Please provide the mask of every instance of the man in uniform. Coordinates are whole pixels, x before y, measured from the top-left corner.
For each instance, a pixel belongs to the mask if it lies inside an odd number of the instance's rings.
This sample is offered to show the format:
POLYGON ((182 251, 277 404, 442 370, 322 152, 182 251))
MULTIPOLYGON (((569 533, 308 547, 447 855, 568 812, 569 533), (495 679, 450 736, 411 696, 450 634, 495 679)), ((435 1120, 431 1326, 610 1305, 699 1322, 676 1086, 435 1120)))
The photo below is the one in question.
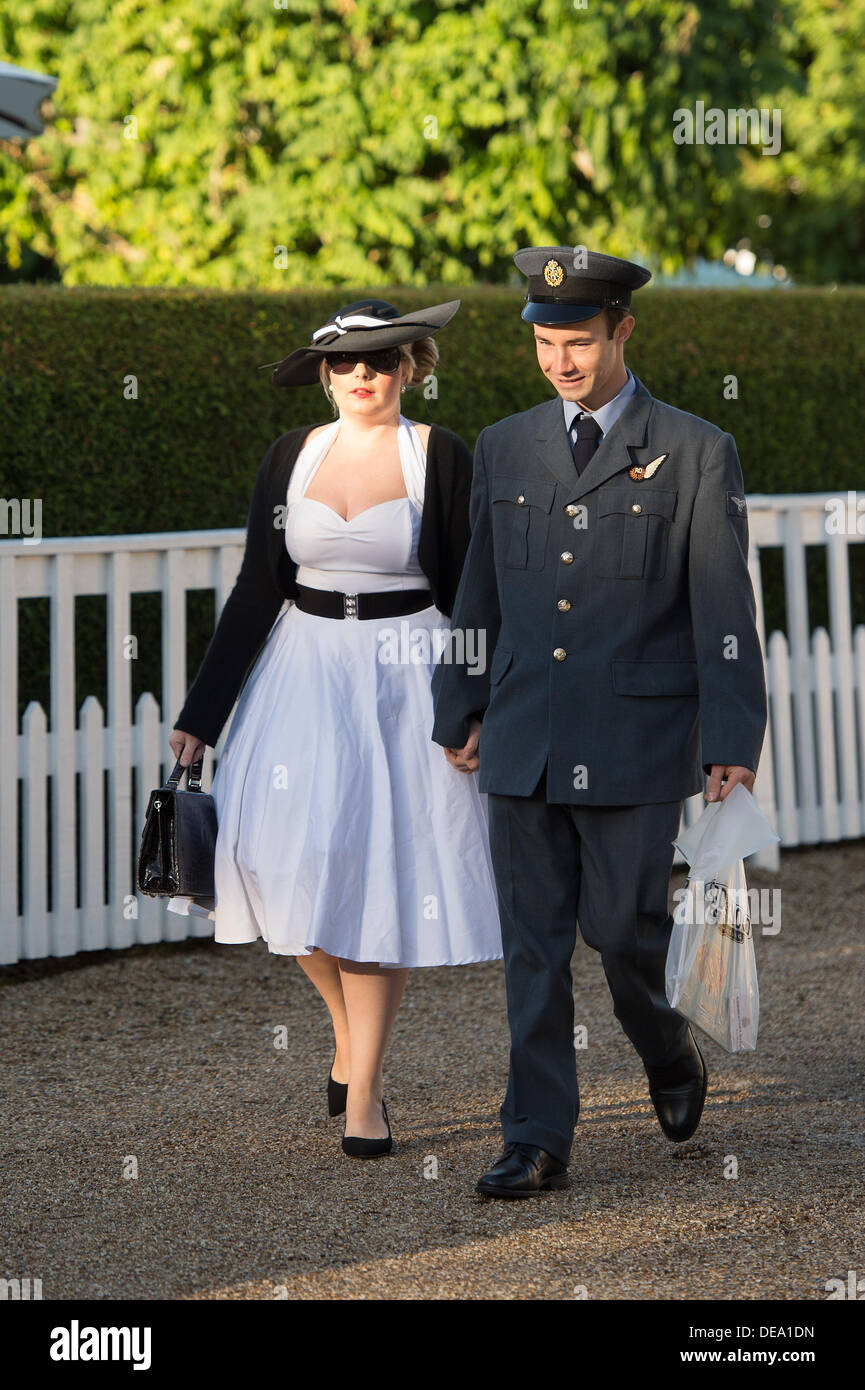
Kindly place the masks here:
POLYGON ((707 800, 723 799, 738 781, 752 788, 765 730, 766 692, 747 557, 748 525, 742 474, 733 437, 712 424, 657 400, 624 365, 623 348, 634 326, 630 295, 651 278, 642 266, 580 248, 538 247, 518 251, 513 260, 529 282, 522 318, 532 325, 539 366, 555 388, 556 398, 482 429, 476 444, 470 514, 472 534, 451 622, 454 630, 484 630, 491 664, 483 674, 445 652, 433 675, 434 737, 454 767, 479 772, 479 790, 488 793, 489 829, 503 937, 511 1050, 507 1092, 501 1111, 505 1151, 477 1185, 488 1196, 521 1197, 568 1184, 567 1168, 579 1106, 571 971, 577 919, 585 942, 600 953, 616 1016, 642 1059, 656 1115, 667 1138, 680 1143, 695 1133, 708 1086, 705 1064, 687 1022, 665 999, 665 961, 672 923, 666 902, 683 799, 704 789, 707 800))

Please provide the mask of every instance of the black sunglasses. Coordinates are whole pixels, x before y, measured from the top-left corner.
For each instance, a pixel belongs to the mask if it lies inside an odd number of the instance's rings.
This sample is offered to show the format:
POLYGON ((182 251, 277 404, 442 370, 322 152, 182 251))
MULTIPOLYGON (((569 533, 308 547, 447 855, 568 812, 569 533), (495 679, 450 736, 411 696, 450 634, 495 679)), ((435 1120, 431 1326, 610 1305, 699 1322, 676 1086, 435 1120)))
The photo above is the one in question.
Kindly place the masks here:
POLYGON ((363 352, 342 351, 325 354, 325 360, 330 370, 339 374, 343 374, 354 369, 358 362, 362 362, 377 373, 392 374, 399 369, 401 357, 398 346, 363 352))

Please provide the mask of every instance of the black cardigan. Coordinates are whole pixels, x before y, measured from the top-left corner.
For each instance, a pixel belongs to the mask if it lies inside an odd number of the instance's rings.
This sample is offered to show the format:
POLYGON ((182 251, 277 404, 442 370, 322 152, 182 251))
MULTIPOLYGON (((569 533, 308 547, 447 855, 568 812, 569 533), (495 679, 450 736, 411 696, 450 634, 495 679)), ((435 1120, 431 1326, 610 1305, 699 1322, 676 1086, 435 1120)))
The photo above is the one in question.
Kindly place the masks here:
MULTIPOLYGON (((258 468, 248 515, 245 553, 237 581, 225 604, 202 663, 174 726, 214 747, 247 677, 286 599, 297 599, 296 565, 286 549, 283 523, 288 481, 304 441, 314 426, 304 426, 281 435, 269 448, 258 468)), ((469 540, 469 502, 472 474, 472 456, 465 442, 449 429, 433 424, 429 434, 424 498, 417 560, 428 579, 436 608, 450 618, 469 540)))

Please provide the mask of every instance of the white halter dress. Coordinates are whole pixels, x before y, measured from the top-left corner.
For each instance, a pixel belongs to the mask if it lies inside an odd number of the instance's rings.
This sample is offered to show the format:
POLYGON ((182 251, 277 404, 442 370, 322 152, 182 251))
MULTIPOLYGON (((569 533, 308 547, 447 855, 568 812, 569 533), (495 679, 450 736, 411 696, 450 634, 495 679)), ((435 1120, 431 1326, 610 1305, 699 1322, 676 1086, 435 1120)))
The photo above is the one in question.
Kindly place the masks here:
MULTIPOLYGON (((477 776, 452 769, 441 746, 432 742, 433 710, 430 679, 451 623, 434 605, 401 618, 331 619, 304 612, 292 603, 279 615, 242 690, 211 788, 218 815, 215 884, 215 941, 241 944, 263 937, 271 953, 306 956, 316 947, 341 958, 395 967, 460 964, 502 957, 496 890, 488 842, 486 796, 477 790, 477 776)), ((304 446, 294 466, 287 493, 285 541, 300 584, 350 593, 430 587, 417 560, 426 460, 417 430, 401 415, 397 436, 407 496, 378 504, 346 521, 327 504, 303 496, 340 428, 339 419, 304 446)), ((187 897, 174 897, 167 904, 172 911, 204 913, 187 897)))

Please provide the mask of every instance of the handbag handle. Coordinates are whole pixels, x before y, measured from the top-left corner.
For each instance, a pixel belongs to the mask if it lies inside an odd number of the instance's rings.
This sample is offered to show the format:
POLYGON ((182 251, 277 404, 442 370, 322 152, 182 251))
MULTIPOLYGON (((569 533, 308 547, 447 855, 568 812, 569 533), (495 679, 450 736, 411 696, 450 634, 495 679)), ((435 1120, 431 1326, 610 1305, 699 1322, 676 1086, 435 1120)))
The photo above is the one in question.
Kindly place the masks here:
POLYGON ((191 791, 201 791, 201 778, 203 767, 203 756, 191 761, 185 768, 182 764, 179 757, 172 772, 164 785, 165 790, 171 789, 176 791, 184 773, 187 772, 187 788, 191 791))

